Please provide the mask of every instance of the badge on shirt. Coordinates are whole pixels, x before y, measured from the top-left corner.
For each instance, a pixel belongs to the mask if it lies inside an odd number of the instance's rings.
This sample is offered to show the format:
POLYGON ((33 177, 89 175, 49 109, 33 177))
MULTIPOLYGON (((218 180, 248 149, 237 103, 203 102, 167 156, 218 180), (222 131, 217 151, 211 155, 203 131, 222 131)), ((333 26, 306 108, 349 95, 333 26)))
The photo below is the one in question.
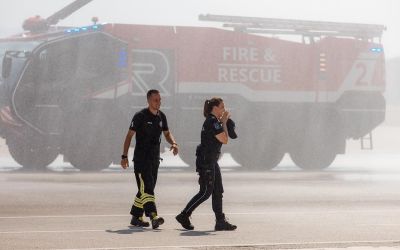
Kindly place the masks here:
POLYGON ((217 131, 218 130, 222 128, 222 126, 219 122, 215 122, 217 123, 214 123, 214 127, 217 131))

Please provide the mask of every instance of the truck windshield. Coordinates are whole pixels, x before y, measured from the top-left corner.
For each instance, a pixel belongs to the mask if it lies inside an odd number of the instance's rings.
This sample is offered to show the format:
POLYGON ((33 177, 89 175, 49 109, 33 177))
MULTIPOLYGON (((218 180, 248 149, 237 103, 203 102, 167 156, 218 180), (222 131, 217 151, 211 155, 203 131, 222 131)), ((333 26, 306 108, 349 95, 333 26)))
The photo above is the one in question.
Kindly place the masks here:
MULTIPOLYGON (((2 70, 2 66, 4 54, 7 52, 5 51, 15 51, 28 52, 32 52, 32 50, 41 42, 35 41, 21 41, 23 42, 17 41, 11 41, 13 42, 7 41, 9 42, 0 42, 0 73, 2 70)), ((15 69, 12 70, 15 71, 15 69)))

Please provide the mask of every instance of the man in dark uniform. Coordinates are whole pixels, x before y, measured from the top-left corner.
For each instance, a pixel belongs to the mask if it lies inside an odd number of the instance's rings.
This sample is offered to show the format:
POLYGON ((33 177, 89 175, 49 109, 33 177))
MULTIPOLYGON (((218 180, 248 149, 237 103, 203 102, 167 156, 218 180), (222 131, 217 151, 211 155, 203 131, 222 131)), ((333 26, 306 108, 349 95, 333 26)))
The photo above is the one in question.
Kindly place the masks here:
POLYGON ((133 118, 125 140, 121 163, 121 166, 125 169, 129 167, 127 156, 132 138, 136 132, 136 144, 133 158, 135 175, 138 188, 138 192, 133 203, 130 214, 132 214, 131 225, 142 227, 148 227, 150 223, 143 221, 143 213, 151 219, 152 227, 154 230, 164 223, 164 219, 158 216, 156 207, 154 191, 157 179, 158 170, 160 161, 160 149, 161 133, 163 133, 166 139, 171 145, 170 149, 175 156, 178 152, 178 146, 173 136, 169 130, 167 120, 165 114, 160 110, 161 100, 160 94, 158 90, 148 90, 147 97, 148 107, 136 113, 133 118))

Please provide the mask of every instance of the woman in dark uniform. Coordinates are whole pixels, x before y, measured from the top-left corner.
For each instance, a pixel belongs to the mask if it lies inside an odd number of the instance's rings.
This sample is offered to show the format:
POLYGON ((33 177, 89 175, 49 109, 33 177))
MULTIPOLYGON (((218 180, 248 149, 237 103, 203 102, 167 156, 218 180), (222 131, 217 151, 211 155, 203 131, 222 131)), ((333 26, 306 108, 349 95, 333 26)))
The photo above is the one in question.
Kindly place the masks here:
POLYGON ((203 124, 201 135, 201 144, 197 146, 196 155, 196 170, 199 175, 200 190, 189 202, 180 214, 176 216, 176 220, 187 230, 193 230, 194 228, 189 219, 192 213, 198 206, 212 195, 212 207, 216 217, 215 231, 234 230, 238 227, 227 222, 227 221, 223 212, 222 200, 223 188, 220 168, 218 162, 222 145, 228 143, 228 132, 227 123, 230 116, 229 112, 225 110, 224 103, 221 98, 213 98, 209 100, 206 100, 204 106, 204 117, 206 118, 203 124))

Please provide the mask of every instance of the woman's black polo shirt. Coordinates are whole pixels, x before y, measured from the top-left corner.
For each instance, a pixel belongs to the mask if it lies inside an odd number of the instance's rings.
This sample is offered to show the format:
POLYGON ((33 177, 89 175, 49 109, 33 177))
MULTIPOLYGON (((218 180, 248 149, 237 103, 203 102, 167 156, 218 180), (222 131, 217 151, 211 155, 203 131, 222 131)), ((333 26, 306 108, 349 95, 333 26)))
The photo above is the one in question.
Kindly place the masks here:
POLYGON ((215 136, 223 132, 224 132, 224 130, 222 124, 214 115, 210 114, 211 115, 208 115, 203 124, 202 130, 201 133, 201 146, 205 151, 206 154, 219 154, 222 146, 222 144, 215 136))

